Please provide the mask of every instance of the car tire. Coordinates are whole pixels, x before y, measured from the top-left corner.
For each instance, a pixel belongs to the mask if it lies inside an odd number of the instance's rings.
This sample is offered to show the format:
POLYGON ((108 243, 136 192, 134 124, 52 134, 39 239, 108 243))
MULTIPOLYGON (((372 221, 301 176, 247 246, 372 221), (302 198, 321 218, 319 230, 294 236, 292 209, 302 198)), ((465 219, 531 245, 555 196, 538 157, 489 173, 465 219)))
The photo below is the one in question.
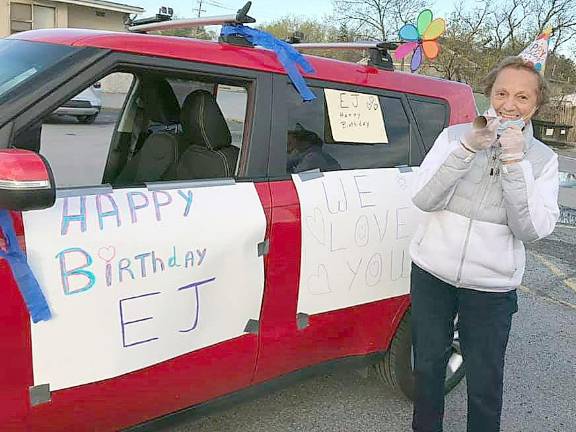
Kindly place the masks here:
POLYGON ((77 116, 77 118, 78 122, 84 124, 91 124, 94 122, 98 115, 98 113, 96 114, 91 115, 77 116))
MULTIPOLYGON (((415 393, 415 385, 413 373, 412 343, 410 323, 411 310, 409 309, 404 316, 391 343, 389 350, 386 352, 384 358, 375 365, 376 372, 376 376, 387 384, 394 390, 409 399, 413 401, 415 393)), ((465 375, 465 371, 460 347, 458 331, 458 323, 456 318, 454 341, 450 348, 452 351, 447 370, 445 385, 445 393, 449 393, 462 379, 465 375)))

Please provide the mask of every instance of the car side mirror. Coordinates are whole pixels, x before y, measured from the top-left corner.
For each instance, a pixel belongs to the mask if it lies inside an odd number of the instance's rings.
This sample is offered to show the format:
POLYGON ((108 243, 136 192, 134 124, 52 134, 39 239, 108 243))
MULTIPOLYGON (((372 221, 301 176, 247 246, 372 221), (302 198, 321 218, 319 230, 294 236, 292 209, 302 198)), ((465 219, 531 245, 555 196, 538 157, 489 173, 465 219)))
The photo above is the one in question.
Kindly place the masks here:
POLYGON ((0 208, 17 211, 22 211, 42 209, 50 207, 54 204, 56 192, 53 175, 48 163, 42 156, 32 151, 17 149, 0 149, 0 208))

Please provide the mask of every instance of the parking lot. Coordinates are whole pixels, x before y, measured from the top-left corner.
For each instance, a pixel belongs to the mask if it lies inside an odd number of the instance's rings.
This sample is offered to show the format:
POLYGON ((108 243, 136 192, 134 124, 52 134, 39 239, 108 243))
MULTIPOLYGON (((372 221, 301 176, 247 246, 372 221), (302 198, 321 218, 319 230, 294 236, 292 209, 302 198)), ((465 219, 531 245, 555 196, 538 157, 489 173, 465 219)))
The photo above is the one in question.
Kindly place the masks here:
MULTIPOLYGON (((576 226, 562 223, 549 238, 527 246, 527 273, 519 297, 519 311, 514 321, 507 361, 505 388, 505 402, 502 431, 566 432, 576 430, 576 343, 576 226)), ((336 371, 319 376, 222 410, 204 415, 185 415, 155 428, 160 431, 233 432, 252 431, 346 431, 351 430, 374 431, 408 431, 411 417, 411 403, 390 392, 365 371, 336 371)), ((42 150, 51 163, 60 184, 99 184, 116 113, 104 111, 93 125, 79 125, 72 119, 60 118, 44 124, 42 150), (96 167, 87 172, 86 166, 96 167)), ((446 431, 465 431, 466 396, 464 384, 460 384, 448 398, 446 408, 446 431)), ((576 186, 566 185, 561 191, 561 203, 569 212, 576 207, 576 186)), ((576 174, 576 153, 562 152, 561 169, 576 174)))

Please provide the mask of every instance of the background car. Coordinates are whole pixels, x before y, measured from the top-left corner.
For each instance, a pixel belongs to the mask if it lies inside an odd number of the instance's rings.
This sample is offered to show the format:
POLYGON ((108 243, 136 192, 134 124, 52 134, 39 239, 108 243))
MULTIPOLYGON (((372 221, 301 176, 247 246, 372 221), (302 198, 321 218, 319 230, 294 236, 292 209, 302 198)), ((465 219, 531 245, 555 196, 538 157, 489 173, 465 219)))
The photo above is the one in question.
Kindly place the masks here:
POLYGON ((101 84, 97 82, 88 87, 73 98, 66 102, 54 111, 54 115, 63 116, 61 115, 74 116, 81 123, 86 124, 90 124, 94 122, 98 115, 102 107, 101 92, 101 84))

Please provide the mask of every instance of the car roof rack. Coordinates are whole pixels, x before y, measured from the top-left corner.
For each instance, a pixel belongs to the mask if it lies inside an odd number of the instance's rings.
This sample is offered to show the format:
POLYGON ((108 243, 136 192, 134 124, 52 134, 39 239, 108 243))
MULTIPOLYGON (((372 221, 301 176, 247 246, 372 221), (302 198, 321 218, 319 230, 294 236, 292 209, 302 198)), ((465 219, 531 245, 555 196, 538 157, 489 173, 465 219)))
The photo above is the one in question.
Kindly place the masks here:
POLYGON ((317 43, 299 43, 300 35, 294 35, 289 40, 293 46, 300 51, 319 50, 367 50, 369 54, 368 61, 368 65, 374 66, 380 69, 394 71, 393 61, 389 51, 394 51, 399 46, 400 42, 388 41, 376 41, 354 42, 317 43))
POLYGON ((160 13, 154 17, 137 20, 131 20, 127 22, 127 27, 128 31, 138 33, 146 33, 156 31, 175 29, 187 29, 210 25, 241 24, 256 23, 255 19, 247 15, 252 3, 250 0, 235 14, 195 18, 191 19, 184 19, 172 20, 171 8, 160 8, 160 13))

